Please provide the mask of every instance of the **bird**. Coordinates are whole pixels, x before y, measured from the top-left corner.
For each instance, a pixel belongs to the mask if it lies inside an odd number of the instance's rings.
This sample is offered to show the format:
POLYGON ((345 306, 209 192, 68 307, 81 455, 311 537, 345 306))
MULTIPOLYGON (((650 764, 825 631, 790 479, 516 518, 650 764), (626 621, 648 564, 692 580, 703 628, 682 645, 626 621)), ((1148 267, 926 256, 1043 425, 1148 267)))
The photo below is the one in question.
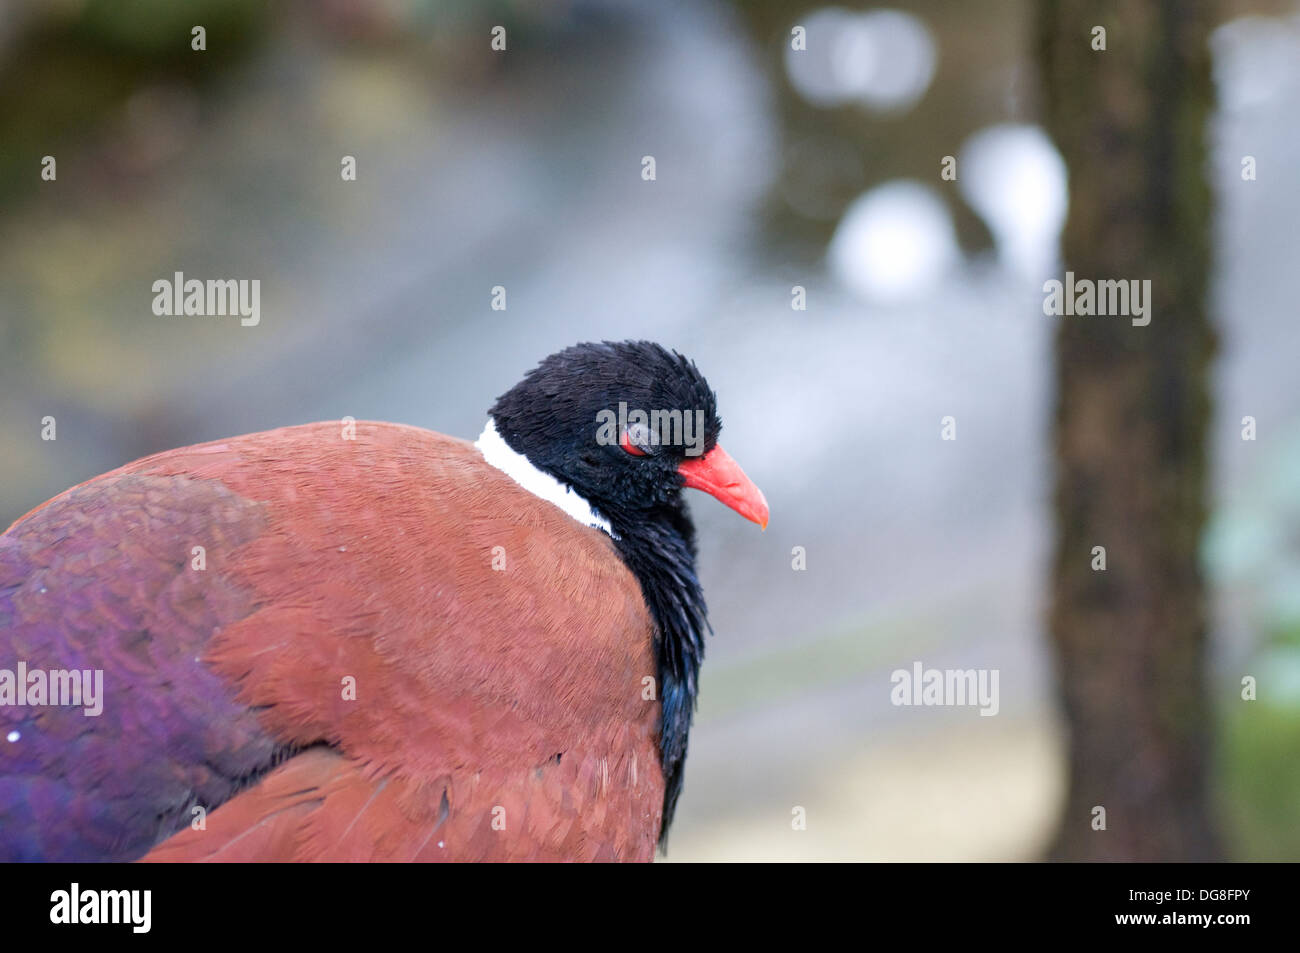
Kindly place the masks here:
POLYGON ((0 860, 192 862, 652 861, 665 843, 681 790, 708 623, 685 488, 700 490, 766 529, 770 512, 764 496, 720 445, 717 397, 693 361, 652 341, 606 341, 574 345, 548 356, 495 401, 474 443, 403 424, 351 420, 293 426, 157 453, 70 488, 19 519, 0 536, 0 860))

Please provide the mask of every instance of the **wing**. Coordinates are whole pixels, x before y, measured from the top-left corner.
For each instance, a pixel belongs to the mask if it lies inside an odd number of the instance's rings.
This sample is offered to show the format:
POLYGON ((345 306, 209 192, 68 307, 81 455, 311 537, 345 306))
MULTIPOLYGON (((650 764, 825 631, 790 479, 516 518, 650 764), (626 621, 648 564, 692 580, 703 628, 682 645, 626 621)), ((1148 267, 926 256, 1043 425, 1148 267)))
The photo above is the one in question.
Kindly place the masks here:
POLYGON ((74 707, 0 707, 0 858, 128 859, 160 846, 150 859, 483 859, 652 857, 663 795, 655 734, 658 706, 642 681, 654 675, 650 625, 637 585, 606 537, 535 501, 461 442, 413 428, 361 423, 349 440, 331 423, 292 428, 157 455, 72 489, 16 523, 0 540, 0 656, 32 669, 103 670, 103 713, 93 718, 74 707))

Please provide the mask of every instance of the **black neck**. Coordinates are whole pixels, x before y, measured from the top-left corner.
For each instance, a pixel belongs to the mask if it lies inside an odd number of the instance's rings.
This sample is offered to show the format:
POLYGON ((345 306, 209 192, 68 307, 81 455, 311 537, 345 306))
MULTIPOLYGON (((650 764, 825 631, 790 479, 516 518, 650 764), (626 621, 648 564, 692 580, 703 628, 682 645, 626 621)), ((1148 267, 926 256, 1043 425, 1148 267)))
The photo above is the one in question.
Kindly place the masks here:
POLYGON ((665 786, 660 844, 664 846, 682 786, 687 744, 698 691, 698 674, 703 655, 705 631, 711 632, 703 592, 695 570, 695 532, 684 502, 678 497, 669 504, 625 522, 615 518, 612 526, 619 537, 614 541, 624 561, 637 578, 655 625, 655 648, 661 706, 660 731, 661 762, 665 786))
POLYGON ((603 495, 590 489, 606 474, 595 465, 562 448, 581 441, 581 434, 570 434, 568 440, 530 424, 529 414, 536 401, 518 388, 501 397, 491 411, 498 432, 510 447, 527 458, 531 464, 584 496, 597 512, 609 520, 618 552, 639 583, 654 625, 657 674, 661 712, 659 738, 665 787, 660 843, 664 843, 682 785, 684 763, 698 689, 698 674, 703 654, 705 631, 710 631, 705 602, 695 568, 695 532, 680 491, 680 480, 670 475, 666 484, 652 488, 640 483, 619 487, 619 492, 603 495), (647 506, 641 502, 656 493, 660 502, 647 506), (574 477, 579 473, 587 485, 574 477))

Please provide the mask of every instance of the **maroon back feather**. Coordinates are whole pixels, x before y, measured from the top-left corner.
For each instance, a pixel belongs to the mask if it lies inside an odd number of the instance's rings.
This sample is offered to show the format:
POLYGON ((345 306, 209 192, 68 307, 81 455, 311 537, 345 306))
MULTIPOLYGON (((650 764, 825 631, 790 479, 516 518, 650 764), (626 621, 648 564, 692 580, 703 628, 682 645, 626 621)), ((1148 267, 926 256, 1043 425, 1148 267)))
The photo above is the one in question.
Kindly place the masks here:
POLYGON ((656 738, 658 707, 644 680, 655 675, 651 625, 638 585, 604 533, 580 525, 486 465, 469 444, 415 428, 360 422, 351 441, 333 423, 290 428, 159 454, 83 484, 27 515, 0 537, 0 668, 104 669, 104 713, 90 718, 79 708, 0 707, 0 859, 132 859, 154 850, 150 859, 651 859, 659 831, 663 790, 656 738), (194 547, 202 546, 206 566, 194 569, 194 547), (203 827, 192 826, 195 806, 205 809, 203 827))

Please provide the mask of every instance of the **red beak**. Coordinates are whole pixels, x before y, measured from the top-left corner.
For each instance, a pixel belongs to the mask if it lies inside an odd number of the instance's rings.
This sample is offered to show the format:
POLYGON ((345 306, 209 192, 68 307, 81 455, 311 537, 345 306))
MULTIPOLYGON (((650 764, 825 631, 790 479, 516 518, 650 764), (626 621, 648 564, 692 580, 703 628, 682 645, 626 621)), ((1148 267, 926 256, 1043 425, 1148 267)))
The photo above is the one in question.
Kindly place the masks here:
POLYGON ((758 524, 765 529, 769 518, 768 505, 762 493, 749 479, 737 463, 718 444, 704 456, 686 460, 678 468, 678 472, 685 478, 685 486, 701 490, 711 495, 746 518, 758 524))

